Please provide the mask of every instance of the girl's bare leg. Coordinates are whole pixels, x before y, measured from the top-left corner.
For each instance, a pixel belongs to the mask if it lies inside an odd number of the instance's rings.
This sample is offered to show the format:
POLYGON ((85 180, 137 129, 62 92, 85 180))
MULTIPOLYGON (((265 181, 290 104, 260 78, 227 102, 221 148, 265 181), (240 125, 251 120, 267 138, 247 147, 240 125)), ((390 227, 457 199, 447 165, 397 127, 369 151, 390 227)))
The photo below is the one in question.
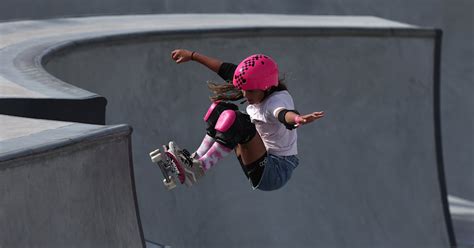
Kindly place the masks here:
POLYGON ((257 133, 250 141, 244 144, 238 144, 235 150, 235 152, 237 156, 241 156, 242 161, 244 165, 248 165, 256 161, 260 158, 266 153, 266 149, 262 140, 259 134, 257 133))

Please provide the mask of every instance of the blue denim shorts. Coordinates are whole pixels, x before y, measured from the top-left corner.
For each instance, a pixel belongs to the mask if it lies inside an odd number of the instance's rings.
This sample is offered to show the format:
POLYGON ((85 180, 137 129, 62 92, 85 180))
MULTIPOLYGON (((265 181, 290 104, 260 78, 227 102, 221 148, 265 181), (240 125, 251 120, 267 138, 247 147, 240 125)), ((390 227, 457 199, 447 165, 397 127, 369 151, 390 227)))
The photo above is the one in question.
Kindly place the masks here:
POLYGON ((265 167, 262 176, 258 185, 252 185, 253 189, 257 189, 265 191, 269 191, 276 190, 284 186, 288 182, 291 177, 293 171, 299 164, 299 160, 296 155, 286 156, 280 156, 268 154, 266 158, 265 167))

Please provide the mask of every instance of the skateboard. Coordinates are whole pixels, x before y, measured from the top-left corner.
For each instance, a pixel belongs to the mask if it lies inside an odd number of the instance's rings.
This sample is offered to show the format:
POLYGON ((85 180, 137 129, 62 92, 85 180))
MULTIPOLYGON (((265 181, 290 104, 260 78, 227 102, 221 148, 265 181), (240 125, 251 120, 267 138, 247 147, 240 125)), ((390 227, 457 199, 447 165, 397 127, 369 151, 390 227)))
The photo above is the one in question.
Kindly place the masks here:
POLYGON ((177 184, 189 184, 188 180, 186 180, 184 168, 180 164, 177 158, 173 154, 168 151, 168 147, 164 145, 163 148, 163 152, 158 149, 153 151, 149 154, 152 161, 157 164, 161 171, 164 177, 163 182, 164 186, 169 190, 174 189, 177 184))
POLYGON ((171 190, 179 184, 183 184, 189 187, 196 183, 205 173, 198 160, 193 159, 194 155, 190 154, 186 149, 180 149, 174 141, 170 141, 168 145, 164 145, 161 151, 158 149, 153 151, 149 154, 152 161, 158 165, 164 177, 163 183, 167 189, 171 190))

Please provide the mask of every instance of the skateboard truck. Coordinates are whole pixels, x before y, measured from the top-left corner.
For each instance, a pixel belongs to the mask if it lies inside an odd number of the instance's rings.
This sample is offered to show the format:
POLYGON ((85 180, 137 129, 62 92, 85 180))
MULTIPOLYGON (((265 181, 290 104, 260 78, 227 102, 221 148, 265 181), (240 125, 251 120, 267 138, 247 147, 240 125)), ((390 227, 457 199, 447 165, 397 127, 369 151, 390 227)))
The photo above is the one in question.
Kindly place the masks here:
MULTIPOLYGON (((166 154, 162 153, 158 148, 157 150, 155 150, 150 153, 150 157, 152 161, 153 162, 157 164, 164 177, 163 182, 164 186, 169 190, 174 189, 176 186, 175 178, 179 175, 179 171, 173 163, 172 159, 166 154)), ((163 148, 166 150, 166 147, 163 148)))
POLYGON ((164 145, 163 150, 157 149, 153 151, 149 154, 152 161, 158 165, 162 173, 164 178, 163 183, 167 189, 171 190, 171 189, 175 188, 177 184, 183 184, 189 187, 198 181, 198 178, 203 176, 204 172, 199 163, 193 164, 193 160, 190 153, 185 149, 179 149, 172 140, 170 141, 169 146, 164 145))

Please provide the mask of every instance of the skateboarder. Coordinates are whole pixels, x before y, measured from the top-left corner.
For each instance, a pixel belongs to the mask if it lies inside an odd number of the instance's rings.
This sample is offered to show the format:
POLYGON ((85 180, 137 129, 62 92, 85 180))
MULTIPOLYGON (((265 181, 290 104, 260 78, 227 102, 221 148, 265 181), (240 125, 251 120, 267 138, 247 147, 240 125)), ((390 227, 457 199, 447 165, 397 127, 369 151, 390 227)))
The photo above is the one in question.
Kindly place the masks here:
POLYGON ((172 59, 178 64, 190 61, 195 61, 205 66, 216 73, 228 83, 221 84, 208 83, 209 89, 215 94, 211 97, 212 103, 204 117, 207 127, 207 132, 200 146, 192 155, 182 150, 172 141, 167 148, 169 154, 176 159, 177 165, 182 170, 189 170, 191 176, 184 179, 188 185, 193 183, 203 174, 217 164, 219 160, 234 151, 246 176, 250 181, 253 188, 268 191, 279 189, 290 179, 293 171, 299 164, 297 156, 297 136, 296 127, 310 123, 324 116, 324 112, 318 112, 302 115, 295 110, 293 100, 284 83, 278 78, 279 72, 277 64, 271 57, 261 54, 249 56, 237 65, 221 61, 197 52, 183 49, 178 49, 171 52, 172 59), (243 99, 247 100, 246 114, 238 110, 238 106, 228 101, 237 101, 243 99))

